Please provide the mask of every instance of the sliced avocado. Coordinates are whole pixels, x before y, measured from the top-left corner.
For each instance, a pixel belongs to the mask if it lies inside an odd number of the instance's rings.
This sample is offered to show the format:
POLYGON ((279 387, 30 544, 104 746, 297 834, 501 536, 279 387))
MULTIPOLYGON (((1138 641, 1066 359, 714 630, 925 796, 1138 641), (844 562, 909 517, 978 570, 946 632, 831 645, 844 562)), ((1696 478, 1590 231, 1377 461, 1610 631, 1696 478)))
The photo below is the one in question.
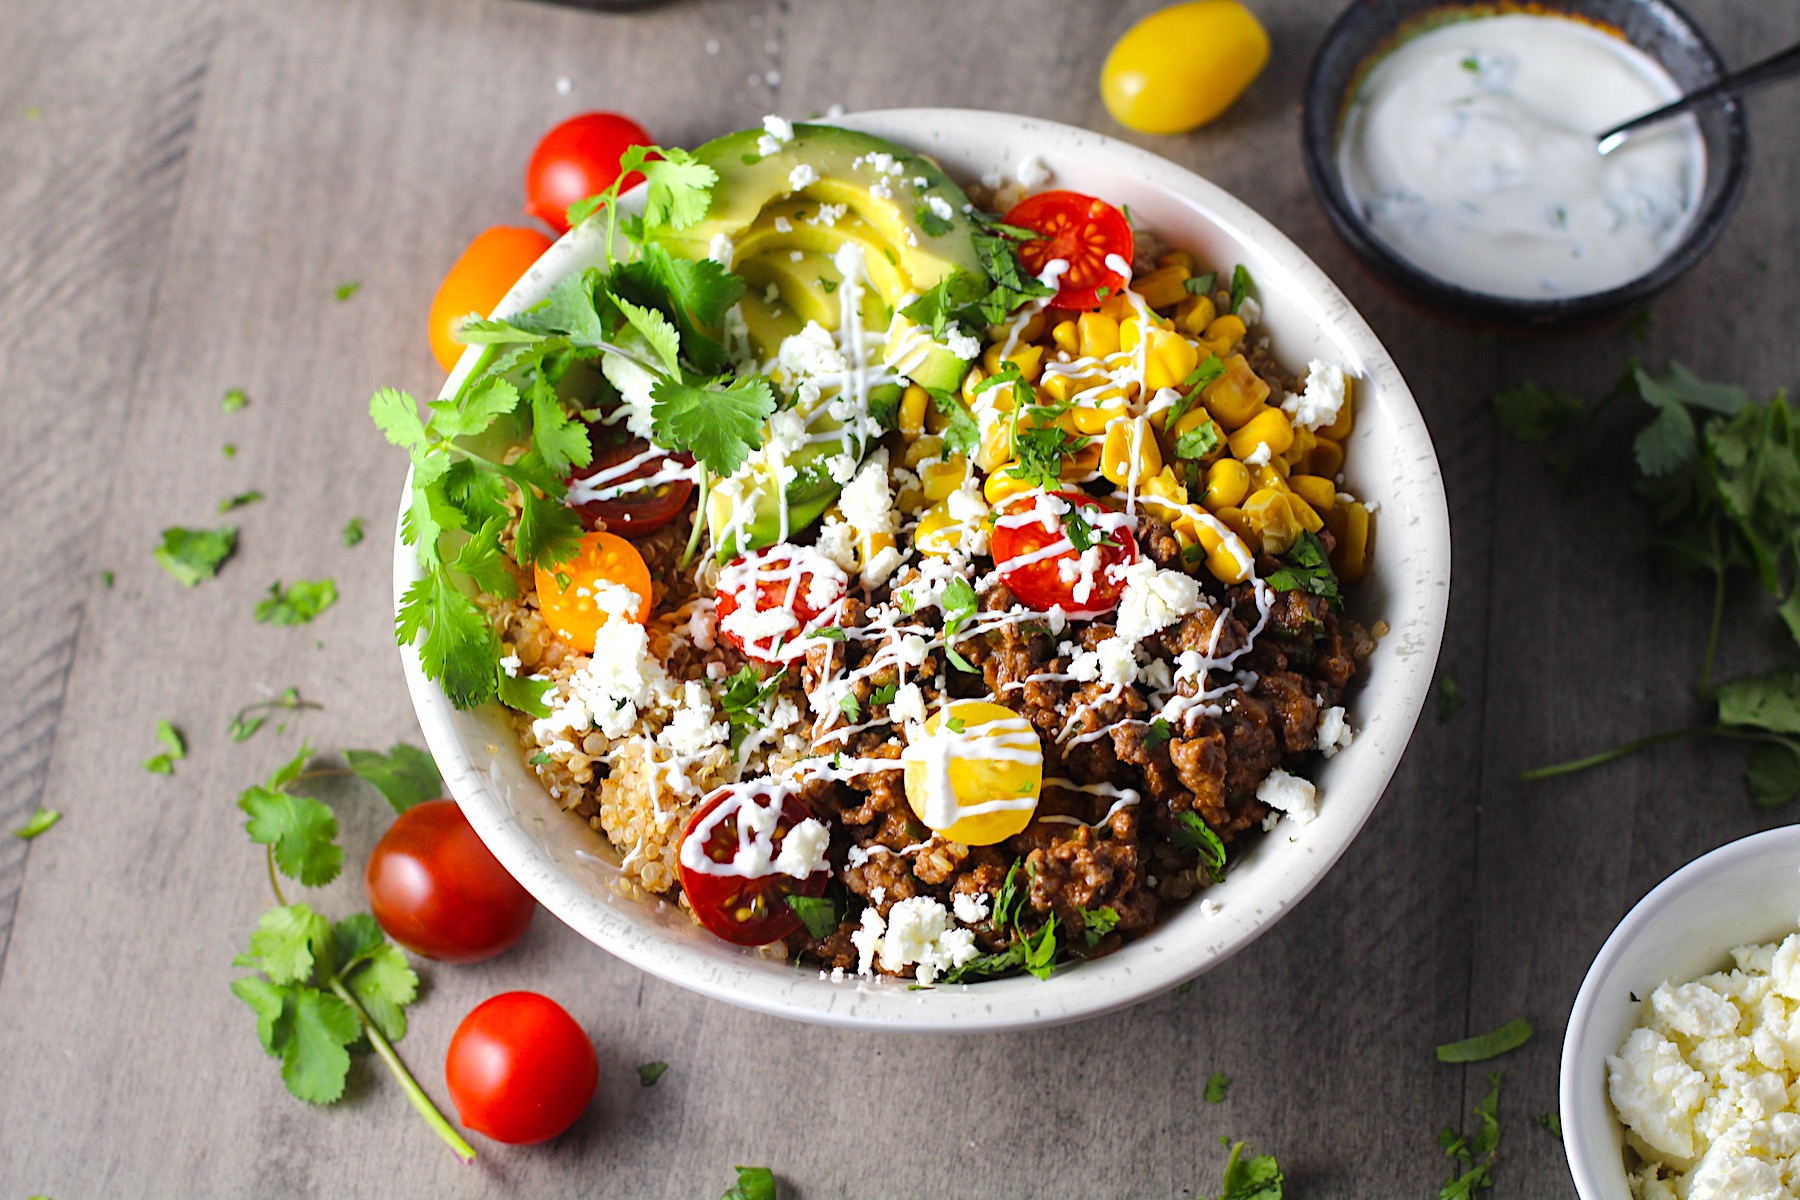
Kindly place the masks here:
MULTIPOLYGON (((743 262, 738 272, 752 291, 760 293, 773 283, 781 299, 802 323, 815 321, 834 331, 841 322, 841 305, 837 290, 843 278, 831 258, 816 251, 793 251, 788 253, 756 256, 743 262)), ((860 304, 861 322, 865 328, 878 327, 886 321, 890 306, 873 289, 864 289, 860 304)), ((766 356, 779 347, 759 346, 759 352, 766 356)))
POLYGON ((896 312, 892 318, 883 352, 884 365, 893 368, 924 388, 954 392, 959 389, 970 364, 931 338, 928 331, 922 329, 901 313, 896 312))
POLYGON ((822 125, 795 124, 793 139, 766 156, 757 151, 763 130, 745 130, 708 142, 693 153, 718 173, 706 218, 682 231, 661 231, 657 236, 673 252, 691 258, 705 258, 715 235, 735 238, 754 223, 768 203, 798 193, 825 203, 843 204, 879 235, 907 277, 908 290, 923 293, 957 268, 979 275, 984 272, 970 235, 972 223, 963 210, 968 201, 962 190, 928 159, 869 134, 822 125), (934 197, 949 215, 945 220, 928 207, 934 197), (794 188, 796 171, 814 177, 794 188))
MULTIPOLYGON (((746 470, 747 486, 757 490, 749 517, 738 520, 737 499, 716 488, 707 494, 707 529, 721 561, 781 541, 781 523, 772 465, 761 453, 752 458, 746 470)), ((810 443, 785 461, 798 472, 797 477, 786 486, 789 536, 814 523, 839 496, 842 485, 831 478, 824 460, 847 449, 843 440, 810 443)), ((819 414, 810 427, 818 434, 843 430, 843 424, 825 414, 819 414)), ((851 445, 848 449, 859 458, 862 447, 851 445)))

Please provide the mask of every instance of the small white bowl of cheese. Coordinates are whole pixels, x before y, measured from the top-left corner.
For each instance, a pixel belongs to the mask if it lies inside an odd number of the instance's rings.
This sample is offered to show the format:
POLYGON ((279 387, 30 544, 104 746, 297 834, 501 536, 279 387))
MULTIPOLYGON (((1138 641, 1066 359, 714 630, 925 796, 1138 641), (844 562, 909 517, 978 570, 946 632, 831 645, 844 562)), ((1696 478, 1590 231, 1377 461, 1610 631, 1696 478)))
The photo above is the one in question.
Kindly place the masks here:
POLYGON ((1560 1109, 1564 1145, 1580 1200, 1660 1200, 1664 1196, 1789 1196, 1800 1179, 1800 995, 1800 825, 1766 831, 1723 846, 1678 870, 1641 900, 1607 940, 1584 980, 1570 1016, 1561 1060, 1560 1109), (1633 1170, 1652 1157, 1670 1164, 1663 1173, 1667 1184, 1632 1183, 1633 1170), (1686 1175, 1678 1193, 1672 1175, 1686 1175))

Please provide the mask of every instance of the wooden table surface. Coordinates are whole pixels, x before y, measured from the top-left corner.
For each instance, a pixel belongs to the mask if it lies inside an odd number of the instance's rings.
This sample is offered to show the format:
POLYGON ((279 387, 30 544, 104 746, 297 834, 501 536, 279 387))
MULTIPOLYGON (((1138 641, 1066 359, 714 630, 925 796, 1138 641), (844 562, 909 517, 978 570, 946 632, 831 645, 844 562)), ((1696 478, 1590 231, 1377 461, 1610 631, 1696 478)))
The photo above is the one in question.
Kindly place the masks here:
MULTIPOLYGON (((777 112, 941 104, 1021 112, 1117 133, 1094 87, 1107 46, 1155 1, 717 0, 612 16, 505 0, 10 0, 0 37, 0 442, 14 468, 0 477, 0 828, 15 828, 40 803, 66 815, 34 842, 0 836, 0 1196, 717 1196, 738 1162, 773 1166, 791 1197, 1007 1196, 1184 1197, 1216 1191, 1226 1135, 1278 1153, 1296 1198, 1432 1196, 1447 1174, 1436 1131, 1466 1119, 1490 1068, 1437 1065, 1432 1046, 1528 1013, 1538 1036, 1504 1061, 1497 1198, 1571 1195, 1559 1142, 1533 1119, 1553 1109, 1562 1026, 1586 965, 1627 907, 1671 870, 1715 845, 1792 817, 1751 808, 1733 747, 1675 745, 1557 785, 1522 786, 1519 769, 1688 722, 1707 591, 1658 568, 1616 444, 1567 479, 1497 433, 1487 402, 1497 385, 1532 378, 1597 395, 1633 353, 1768 391, 1798 381, 1800 210, 1790 91, 1757 98, 1758 154, 1742 211, 1706 261, 1656 303, 1648 330, 1516 344, 1438 326, 1384 297, 1331 234, 1300 169, 1296 115, 1305 67, 1338 2, 1253 0, 1277 46, 1268 71, 1224 120, 1190 137, 1127 137, 1210 177, 1269 216, 1338 279, 1401 363, 1437 440, 1455 529, 1454 595, 1442 660, 1469 703, 1446 723, 1427 713, 1383 804, 1346 858, 1285 922, 1190 990, 1072 1028, 956 1040, 832 1032, 744 1012, 640 975, 542 914, 520 948, 478 967, 431 966, 402 1053, 441 1103, 443 1050, 459 1017, 486 995, 521 986, 557 996, 593 1035, 603 1062, 600 1098, 570 1134, 537 1149, 482 1144, 480 1165, 460 1169, 372 1062, 357 1064, 345 1102, 316 1110, 289 1096, 228 985, 231 961, 267 902, 262 856, 246 842, 233 797, 307 738, 321 750, 419 740, 390 633, 389 536, 403 464, 364 415, 375 387, 437 388, 422 321, 440 274, 481 227, 521 220, 520 173, 534 139, 560 117, 593 107, 629 111, 662 140, 687 145, 777 112), (255 487, 268 499, 236 514, 242 546, 217 580, 186 591, 151 559, 163 526, 213 524, 219 499, 255 487), (259 626, 250 611, 273 581, 333 576, 343 598, 311 627, 259 626), (234 711, 291 685, 324 705, 240 745, 225 736, 234 711), (191 753, 168 779, 145 773, 158 717, 185 730, 191 753), (1201 1099, 1212 1070, 1235 1078, 1224 1104, 1201 1099), (657 1087, 640 1087, 635 1064, 671 1063, 657 1087), (338 540, 353 515, 371 532, 355 549, 338 540), (230 387, 248 391, 246 410, 220 412, 230 387)), ((1800 38, 1800 6, 1688 0, 1734 63, 1800 38)), ((316 900, 330 912, 360 907, 359 865, 383 827, 384 804, 350 790, 334 796, 353 869, 316 900)), ((1777 644, 1740 630, 1726 668, 1768 658, 1777 644)))

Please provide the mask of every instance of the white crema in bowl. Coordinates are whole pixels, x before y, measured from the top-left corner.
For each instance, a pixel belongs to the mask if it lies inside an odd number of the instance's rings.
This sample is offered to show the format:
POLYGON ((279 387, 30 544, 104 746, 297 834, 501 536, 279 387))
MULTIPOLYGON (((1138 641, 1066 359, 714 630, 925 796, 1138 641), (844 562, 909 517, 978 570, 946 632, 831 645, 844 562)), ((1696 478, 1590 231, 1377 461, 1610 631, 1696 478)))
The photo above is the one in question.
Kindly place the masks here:
POLYGON ((1705 178, 1705 146, 1692 116, 1637 134, 1606 157, 1596 152, 1597 133, 1679 97, 1679 88, 1658 64, 1617 35, 1566 17, 1520 13, 1473 18, 1440 26, 1406 40, 1369 70, 1346 110, 1337 154, 1345 190, 1375 236, 1410 264, 1455 286, 1500 297, 1541 301, 1587 295, 1621 286, 1649 272, 1679 244, 1692 224, 1705 178))

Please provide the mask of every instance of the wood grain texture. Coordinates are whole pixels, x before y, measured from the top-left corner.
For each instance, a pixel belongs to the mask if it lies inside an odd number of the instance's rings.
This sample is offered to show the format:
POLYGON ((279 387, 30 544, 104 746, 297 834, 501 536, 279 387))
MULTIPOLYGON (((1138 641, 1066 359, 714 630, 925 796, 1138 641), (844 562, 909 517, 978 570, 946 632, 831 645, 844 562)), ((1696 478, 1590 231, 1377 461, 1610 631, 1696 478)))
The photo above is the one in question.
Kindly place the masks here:
MULTIPOLYGON (((442 1103, 442 1055, 457 1019, 484 996, 521 985, 562 999, 601 1047, 601 1098, 569 1135, 538 1149, 483 1146, 480 1166, 458 1169, 380 1071, 359 1063, 345 1103, 319 1111, 288 1097, 226 982, 267 887, 231 799, 299 743, 332 748, 417 740, 388 626, 388 538, 402 467, 362 415, 375 386, 435 387, 420 320, 443 268, 484 225, 521 221, 520 172, 532 141, 555 119, 590 108, 621 108, 678 145, 779 112, 932 104, 1015 110, 1116 133, 1092 85, 1108 45, 1154 1, 710 1, 613 16, 503 0, 189 0, 148 7, 119 0, 14 0, 0 57, 0 445, 33 447, 0 482, 12 520, 0 528, 0 821, 10 826, 40 800, 68 814, 50 835, 0 851, 0 1195, 694 1197, 722 1192, 735 1162, 771 1164, 794 1197, 1188 1197, 1216 1189, 1224 1134, 1279 1152, 1297 1197, 1432 1196, 1446 1174, 1435 1130, 1466 1119, 1487 1072, 1435 1064, 1431 1047, 1528 1012, 1541 1033, 1506 1061, 1499 1196, 1569 1196, 1559 1145, 1530 1119, 1553 1108, 1561 1023, 1592 953, 1624 910, 1679 862, 1764 824, 1742 795, 1735 752, 1679 746, 1589 777, 1525 789, 1518 770, 1685 720, 1702 631, 1697 585, 1665 576, 1647 553, 1616 444, 1566 479, 1496 435, 1486 403, 1496 385, 1533 377, 1597 393, 1633 353, 1770 388, 1793 379, 1800 177, 1779 151, 1778 94, 1754 102, 1767 133, 1744 208, 1716 252, 1658 304, 1647 342, 1617 331, 1566 342, 1507 344, 1435 325, 1376 290, 1332 236, 1300 172, 1295 114, 1305 65, 1337 6, 1314 0, 1263 0, 1278 57, 1242 103, 1201 135, 1129 139, 1201 171, 1265 212, 1339 280, 1394 352, 1432 426, 1450 493, 1456 580, 1443 661, 1470 703, 1441 725, 1428 713, 1383 805, 1343 862, 1281 926, 1188 991, 1070 1029, 954 1040, 824 1032, 710 1003, 631 970, 542 916, 521 947, 494 964, 432 969, 402 1052, 442 1103), (242 548, 217 580, 185 592, 149 558, 163 525, 213 523, 218 499, 254 486, 270 499, 236 514, 242 548), (343 599, 312 627, 272 630, 249 619, 271 582, 330 575, 343 599), (224 732, 237 708, 291 685, 326 705, 240 746, 224 732), (183 725, 193 751, 170 780, 141 773, 158 716, 183 725), (1225 1104, 1200 1099, 1213 1069, 1236 1079, 1225 1104), (366 520, 369 540, 345 550, 337 533, 351 515, 366 520), (631 1068, 659 1058, 672 1069, 648 1090, 631 1068), (247 410, 218 411, 227 387, 249 391, 247 410)), ((1734 62, 1800 36, 1800 12, 1691 0, 1734 62)), ((331 795, 354 864, 383 828, 381 803, 348 786, 331 795)), ((354 878, 315 897, 339 914, 362 902, 354 878)))

